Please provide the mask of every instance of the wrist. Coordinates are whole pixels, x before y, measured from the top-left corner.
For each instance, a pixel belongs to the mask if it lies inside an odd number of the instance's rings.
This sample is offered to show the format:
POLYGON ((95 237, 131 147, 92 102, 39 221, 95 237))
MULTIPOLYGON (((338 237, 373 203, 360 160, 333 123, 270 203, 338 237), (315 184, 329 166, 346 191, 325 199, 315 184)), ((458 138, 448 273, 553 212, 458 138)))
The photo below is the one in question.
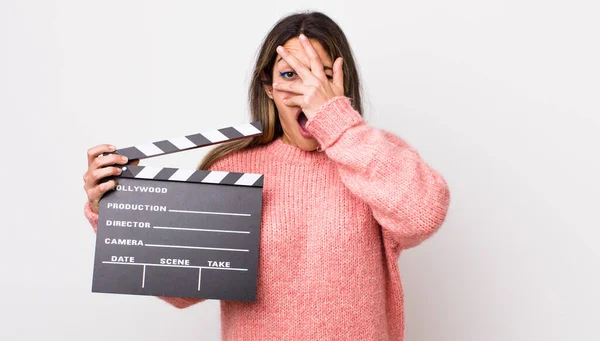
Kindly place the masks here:
POLYGON ((99 204, 95 204, 90 201, 87 201, 85 206, 84 208, 84 212, 87 218, 93 220, 97 220, 98 216, 99 208, 99 204))

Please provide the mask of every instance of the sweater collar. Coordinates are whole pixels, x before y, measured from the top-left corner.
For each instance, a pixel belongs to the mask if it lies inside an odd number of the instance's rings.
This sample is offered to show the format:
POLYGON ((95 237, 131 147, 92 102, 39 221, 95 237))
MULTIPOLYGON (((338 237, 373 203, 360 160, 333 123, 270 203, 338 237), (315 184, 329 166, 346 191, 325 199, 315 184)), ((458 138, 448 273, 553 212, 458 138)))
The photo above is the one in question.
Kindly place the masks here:
POLYGON ((278 159, 293 161, 301 163, 306 162, 318 161, 322 161, 327 159, 327 155, 322 151, 306 151, 294 145, 288 144, 282 141, 281 137, 276 137, 269 145, 269 149, 273 152, 274 156, 278 159))

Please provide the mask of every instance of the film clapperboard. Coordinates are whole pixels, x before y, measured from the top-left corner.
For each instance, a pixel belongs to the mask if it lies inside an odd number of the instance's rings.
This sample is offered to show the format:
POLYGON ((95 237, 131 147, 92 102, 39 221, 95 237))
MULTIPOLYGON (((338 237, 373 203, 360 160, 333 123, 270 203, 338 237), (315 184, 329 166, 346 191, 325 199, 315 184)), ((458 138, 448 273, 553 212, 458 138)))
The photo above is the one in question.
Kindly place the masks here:
MULTIPOLYGON (((264 176, 260 174, 125 165, 120 175, 114 178, 118 180, 118 187, 104 195, 100 203, 92 285, 92 292, 122 294, 202 298, 224 300, 254 301, 256 296, 257 269, 264 176)), ((126 156, 131 160, 148 158, 263 134, 259 121, 152 143, 120 149, 114 152, 126 156)))

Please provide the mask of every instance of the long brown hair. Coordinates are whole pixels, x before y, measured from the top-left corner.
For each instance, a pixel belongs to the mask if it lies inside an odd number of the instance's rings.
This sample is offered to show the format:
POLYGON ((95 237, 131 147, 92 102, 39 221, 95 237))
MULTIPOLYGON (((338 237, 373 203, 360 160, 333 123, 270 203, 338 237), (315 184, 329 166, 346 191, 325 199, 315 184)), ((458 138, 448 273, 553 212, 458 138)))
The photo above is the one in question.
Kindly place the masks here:
POLYGON ((260 121, 263 127, 263 134, 256 137, 242 139, 225 143, 214 148, 206 155, 198 167, 199 170, 206 169, 219 159, 231 153, 258 146, 267 144, 283 135, 283 131, 275 104, 267 95, 264 88, 265 85, 271 86, 274 63, 277 55, 276 48, 280 45, 284 45, 289 39, 299 36, 302 32, 309 38, 317 40, 323 47, 332 61, 341 56, 343 59, 344 95, 350 98, 353 108, 362 114, 361 90, 358 73, 350 46, 345 35, 339 26, 328 16, 320 12, 303 12, 293 14, 280 19, 266 36, 258 53, 249 89, 249 98, 251 122, 260 121))

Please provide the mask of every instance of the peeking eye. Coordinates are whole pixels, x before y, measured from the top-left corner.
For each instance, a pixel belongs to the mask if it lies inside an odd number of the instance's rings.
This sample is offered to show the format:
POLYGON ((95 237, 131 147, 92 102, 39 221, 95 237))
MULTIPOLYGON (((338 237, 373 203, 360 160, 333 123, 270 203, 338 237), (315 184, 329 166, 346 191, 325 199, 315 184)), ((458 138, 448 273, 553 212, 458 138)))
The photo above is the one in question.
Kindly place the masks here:
POLYGON ((291 71, 282 71, 284 72, 280 72, 280 76, 286 80, 292 80, 295 76, 295 72, 291 71))

